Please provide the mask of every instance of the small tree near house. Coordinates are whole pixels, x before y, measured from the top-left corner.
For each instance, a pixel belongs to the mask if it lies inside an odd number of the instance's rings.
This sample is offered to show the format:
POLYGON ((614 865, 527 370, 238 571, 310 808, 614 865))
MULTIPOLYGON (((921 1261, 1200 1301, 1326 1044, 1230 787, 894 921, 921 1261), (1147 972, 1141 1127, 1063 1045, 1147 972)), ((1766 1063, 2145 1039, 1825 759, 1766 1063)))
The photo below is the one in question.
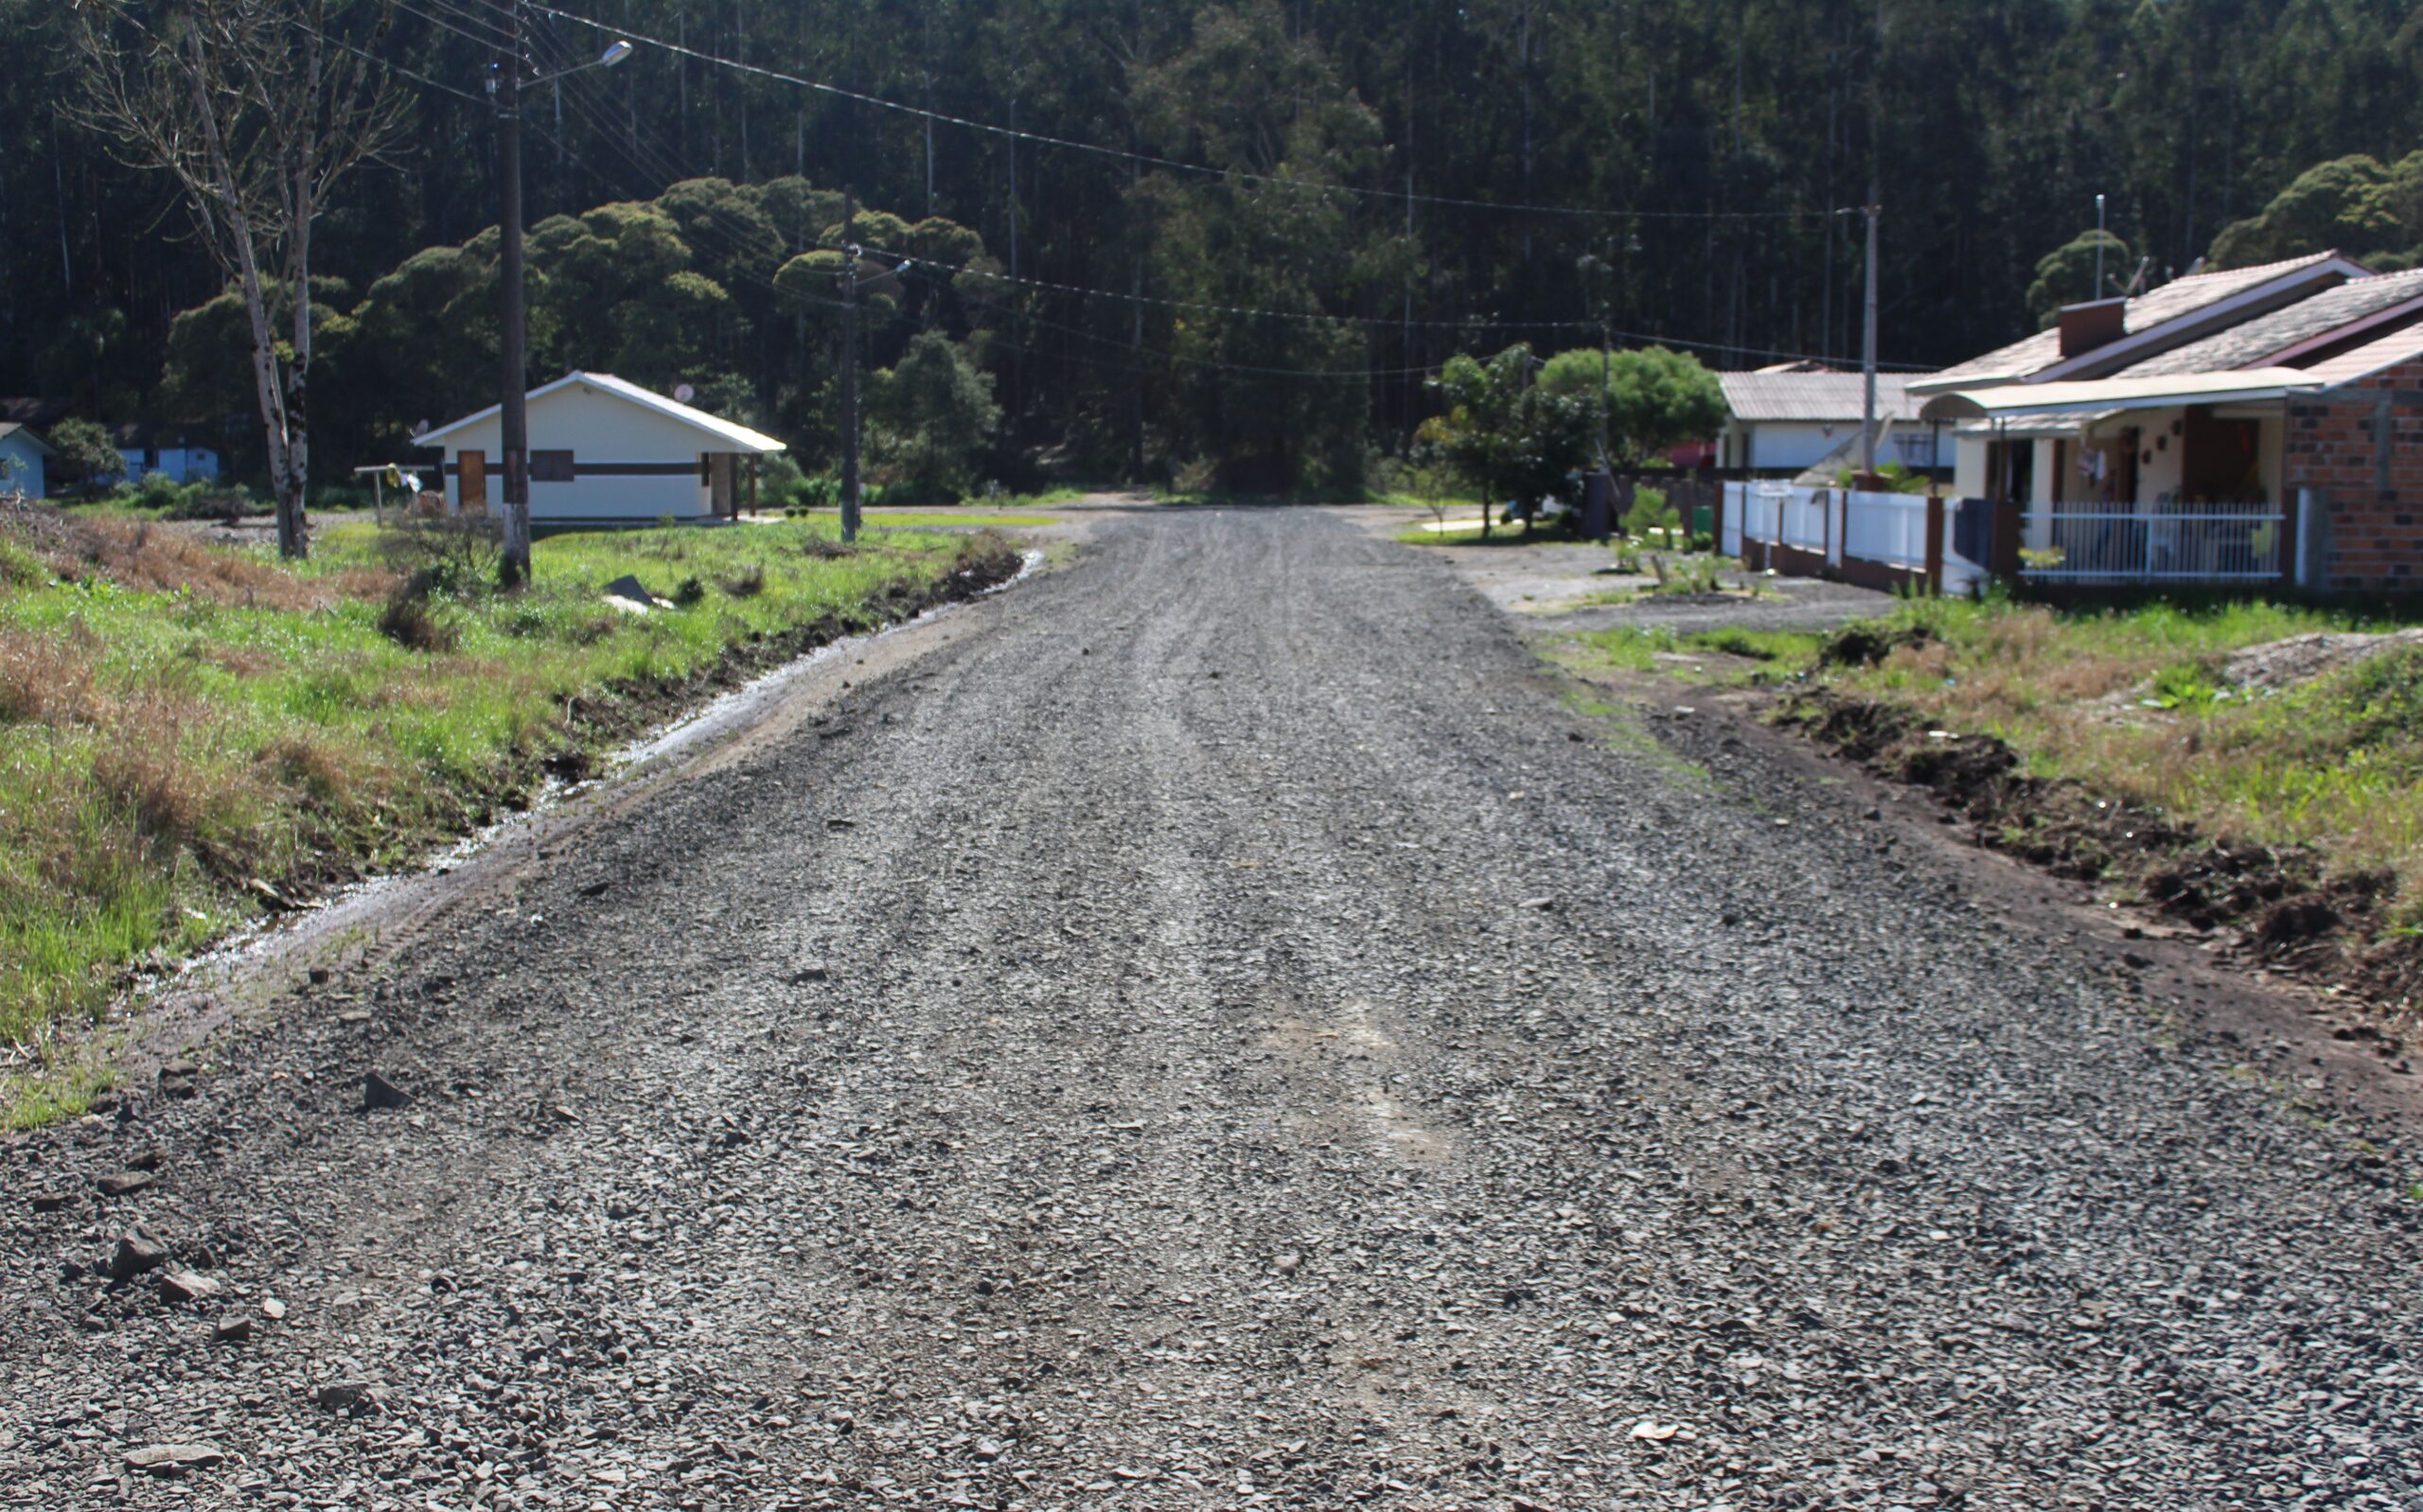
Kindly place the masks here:
POLYGON ((80 494, 88 498, 99 491, 102 483, 124 472, 126 463, 106 430, 97 422, 71 417, 53 426, 44 435, 54 453, 51 470, 60 483, 73 483, 80 494))
POLYGON ((264 431, 282 555, 305 555, 304 509, 310 476, 310 378, 315 348, 311 297, 312 224, 346 174, 396 138, 407 101, 374 53, 395 13, 394 0, 184 0, 167 7, 132 0, 81 0, 68 30, 76 58, 76 113, 133 167, 167 174, 176 185, 202 240, 241 299, 250 338, 254 386, 264 431), (281 303, 288 329, 277 330, 281 303))
POLYGON ((1516 343, 1485 361, 1461 354, 1450 359, 1430 385, 1447 402, 1447 412, 1425 422, 1416 434, 1419 443, 1435 448, 1481 496, 1483 538, 1487 539, 1495 505, 1501 501, 1536 501, 1554 491, 1590 454, 1597 411, 1587 399, 1548 390, 1531 382, 1533 356, 1528 343, 1516 343))

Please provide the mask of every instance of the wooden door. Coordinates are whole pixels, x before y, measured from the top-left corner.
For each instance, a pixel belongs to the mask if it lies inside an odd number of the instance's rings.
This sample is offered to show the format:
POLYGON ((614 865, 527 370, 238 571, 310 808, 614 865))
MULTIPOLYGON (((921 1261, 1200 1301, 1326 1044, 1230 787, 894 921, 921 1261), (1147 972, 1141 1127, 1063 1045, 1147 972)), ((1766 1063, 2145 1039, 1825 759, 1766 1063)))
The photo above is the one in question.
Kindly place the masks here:
POLYGON ((466 450, 458 453, 457 463, 459 508, 468 513, 475 509, 485 513, 487 503, 486 453, 476 450, 466 450))

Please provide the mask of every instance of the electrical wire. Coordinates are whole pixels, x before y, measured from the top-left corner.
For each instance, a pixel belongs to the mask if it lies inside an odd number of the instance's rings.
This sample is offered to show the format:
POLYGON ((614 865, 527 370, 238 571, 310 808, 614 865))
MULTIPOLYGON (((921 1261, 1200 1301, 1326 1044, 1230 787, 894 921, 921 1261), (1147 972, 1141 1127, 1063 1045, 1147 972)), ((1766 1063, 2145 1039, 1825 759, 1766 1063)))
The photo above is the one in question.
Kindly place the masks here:
MULTIPOLYGON (((715 66, 800 87, 853 102, 985 134, 1171 170, 1311 192, 1351 194, 1396 204, 1421 203, 1499 212, 1597 220, 1717 220, 1765 221, 1836 218, 1863 213, 1863 206, 1759 211, 1618 210, 1530 204, 1405 192, 1219 167, 1075 139, 1033 132, 917 107, 817 79, 724 57, 556 8, 539 0, 521 0, 526 9, 715 66)), ((499 0, 469 0, 494 8, 499 0)))
MULTIPOLYGON (((1406 323, 1390 317, 1344 316, 1176 300, 1014 276, 967 264, 950 264, 875 245, 858 243, 861 250, 899 259, 902 269, 945 289, 951 283, 932 273, 964 274, 1071 297, 1110 300, 1255 318, 1400 327, 1406 323)), ((1090 343, 1186 366, 1277 378, 1368 381, 1429 374, 1437 366, 1318 370, 1228 362, 1138 345, 1027 311, 1017 317, 1090 343)), ((566 74, 561 80, 575 107, 601 135, 614 142, 644 177, 661 179, 668 186, 689 178, 636 129, 627 134, 584 90, 590 81, 581 74, 566 74)), ((1628 342, 1795 360, 1828 361, 1810 355, 1617 330, 1591 322, 1506 321, 1479 318, 1461 321, 1420 320, 1410 324, 1424 327, 1473 330, 1530 328, 1596 329, 1628 342)), ((684 231, 695 238, 705 232, 737 275, 787 300, 839 309, 846 303, 807 293, 740 267, 740 257, 758 251, 739 229, 695 223, 684 231)), ((297 27, 415 81, 478 104, 491 103, 478 95, 446 84, 297 22, 297 27)), ((606 177, 559 138, 532 126, 588 173, 606 177)), ((993 334, 990 339, 1039 355, 1056 355, 993 334)), ((847 251, 845 247, 819 239, 808 250, 847 251)), ((1114 369, 1151 378, 1157 372, 1126 366, 1114 369)), ((1921 371, 1917 364, 1884 363, 1879 366, 1921 371)), ((1088 366, 1113 367, 1094 360, 1088 366)))

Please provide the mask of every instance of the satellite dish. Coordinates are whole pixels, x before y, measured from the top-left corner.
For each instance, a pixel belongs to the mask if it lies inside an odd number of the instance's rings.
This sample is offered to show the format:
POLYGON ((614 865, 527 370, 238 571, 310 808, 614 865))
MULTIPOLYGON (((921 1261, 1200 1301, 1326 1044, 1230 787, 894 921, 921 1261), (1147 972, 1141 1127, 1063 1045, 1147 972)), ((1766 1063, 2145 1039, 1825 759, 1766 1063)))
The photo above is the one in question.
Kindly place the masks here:
POLYGON ((685 383, 677 387, 674 393, 674 396, 678 402, 688 403, 696 397, 696 390, 692 385, 685 383))
POLYGON ((410 434, 416 439, 425 434, 431 428, 431 422, 426 419, 422 419, 416 422, 411 429, 410 434))

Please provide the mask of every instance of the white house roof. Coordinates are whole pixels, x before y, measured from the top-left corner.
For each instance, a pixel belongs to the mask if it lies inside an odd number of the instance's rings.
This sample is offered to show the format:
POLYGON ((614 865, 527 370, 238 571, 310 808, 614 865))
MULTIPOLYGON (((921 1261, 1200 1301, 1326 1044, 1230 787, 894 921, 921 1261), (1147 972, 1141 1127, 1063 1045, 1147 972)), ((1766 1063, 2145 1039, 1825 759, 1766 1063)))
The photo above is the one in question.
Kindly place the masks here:
MULTIPOLYGON (((1840 372, 1727 372, 1717 375, 1732 418, 1749 423, 1857 423, 1864 417, 1864 375, 1840 372)), ((1877 378, 1877 413, 1884 420, 1915 418, 1918 410, 1905 392, 1910 376, 1880 374, 1877 378)))
MULTIPOLYGON (((530 391, 526 398, 533 402, 574 385, 644 408, 695 430, 719 444, 706 449, 768 455, 787 450, 784 442, 609 375, 575 371, 557 380, 530 391)), ((422 433, 417 444, 426 447, 441 446, 447 437, 500 415, 501 403, 422 433)))
POLYGON ((54 449, 38 433, 22 424, 14 422, 0 422, 0 440, 5 440, 11 435, 22 433, 27 441, 42 454, 45 456, 55 454, 54 449))
POLYGON ((2062 357, 2059 329, 2044 329, 1996 351, 1914 380, 1911 386, 1919 394, 1934 394, 2009 383, 2059 381, 2079 367, 2111 367, 2147 360, 2158 352, 2269 312, 2305 289, 2368 275, 2370 270, 2332 251, 2273 263, 2181 277, 2126 301, 2122 337, 2072 358, 2062 357))
POLYGON ((2259 368, 2241 371, 1994 386, 1938 395, 1927 401, 1921 413, 1928 420, 1967 420, 2063 414, 2094 414, 2141 409, 2268 400, 2323 388, 2324 380, 2314 372, 2285 368, 2259 368))

